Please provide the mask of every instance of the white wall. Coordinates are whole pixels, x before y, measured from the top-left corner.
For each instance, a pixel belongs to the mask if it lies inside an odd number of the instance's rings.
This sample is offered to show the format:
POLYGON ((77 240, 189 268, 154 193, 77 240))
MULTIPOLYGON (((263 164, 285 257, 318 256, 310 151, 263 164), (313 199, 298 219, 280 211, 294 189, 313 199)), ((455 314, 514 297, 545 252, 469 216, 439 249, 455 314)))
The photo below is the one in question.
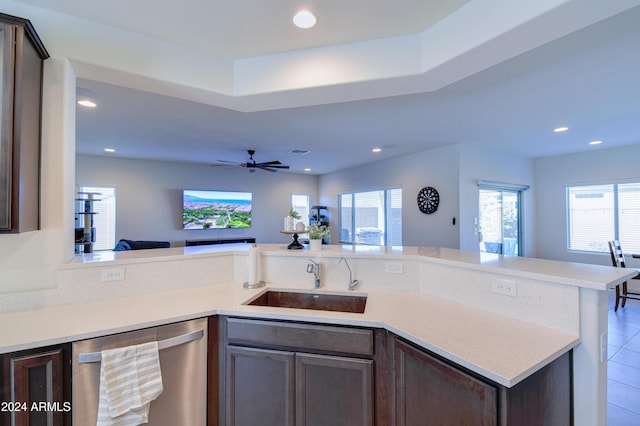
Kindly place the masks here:
POLYGON ((279 243, 286 240, 280 233, 280 218, 285 215, 290 203, 290 193, 309 193, 312 205, 318 200, 329 207, 334 242, 338 237, 338 193, 350 191, 360 191, 399 186, 403 187, 403 245, 436 246, 477 250, 477 237, 474 233, 474 218, 478 216, 478 179, 533 186, 524 195, 525 254, 532 256, 534 251, 534 169, 533 160, 467 145, 453 145, 380 162, 318 177, 291 173, 270 174, 251 174, 244 170, 218 170, 206 166, 167 162, 133 160, 98 156, 77 156, 77 184, 117 186, 117 238, 168 240, 174 245, 182 245, 186 239, 224 238, 254 236, 261 242, 279 243), (181 189, 222 189, 254 192, 254 226, 247 230, 181 230, 181 189), (439 191, 441 199, 438 211, 431 215, 425 215, 418 210, 416 203, 417 192, 424 186, 433 186, 439 191), (456 226, 451 220, 456 216, 456 226))
POLYGON ((73 175, 75 155, 75 76, 68 61, 50 57, 44 64, 42 139, 41 194, 41 230, 18 234, 0 234, 0 293, 57 287, 56 274, 58 265, 69 259, 73 253, 73 224, 66 220, 72 215, 73 201, 73 175))
POLYGON ((412 246, 438 246, 452 248, 459 248, 458 225, 452 225, 452 219, 459 216, 458 176, 459 148, 456 144, 358 167, 343 171, 320 176, 319 181, 320 203, 329 207, 332 230, 332 241, 338 241, 338 193, 382 189, 401 186, 403 190, 403 233, 402 237, 403 245, 412 246), (429 215, 420 212, 416 203, 418 191, 425 186, 430 186, 439 191, 440 203, 437 211, 429 215))
POLYGON ((535 164, 536 187, 539 195, 536 199, 536 226, 538 230, 537 245, 537 256, 543 258, 598 264, 610 265, 610 258, 608 254, 602 255, 582 253, 567 253, 566 186, 567 184, 612 182, 621 181, 640 181, 640 144, 627 147, 612 149, 597 149, 593 151, 569 155, 536 159, 535 164))
POLYGON ((484 180, 532 186, 523 195, 524 248, 526 255, 531 256, 535 253, 534 188, 534 167, 533 160, 511 154, 493 151, 465 144, 457 144, 397 158, 321 176, 319 182, 320 202, 330 207, 334 234, 331 238, 337 238, 337 194, 342 192, 386 188, 400 185, 403 189, 403 246, 436 246, 478 251, 477 236, 474 231, 474 218, 478 217, 478 180, 484 180), (426 215, 420 212, 416 203, 417 192, 424 186, 431 186, 439 190, 440 204, 436 214, 426 215), (457 225, 452 225, 455 216, 457 225))
POLYGON ((245 169, 222 169, 201 165, 173 162, 126 159, 113 157, 78 155, 76 163, 76 185, 116 186, 116 241, 122 238, 136 240, 155 240, 170 241, 173 246, 183 246, 186 239, 199 239, 253 237, 260 243, 288 243, 291 238, 280 233, 283 226, 282 220, 291 206, 291 194, 309 194, 311 202, 317 199, 317 176, 289 173, 249 172, 245 169), (182 189, 247 191, 253 193, 253 213, 252 228, 246 229, 182 230, 182 189))

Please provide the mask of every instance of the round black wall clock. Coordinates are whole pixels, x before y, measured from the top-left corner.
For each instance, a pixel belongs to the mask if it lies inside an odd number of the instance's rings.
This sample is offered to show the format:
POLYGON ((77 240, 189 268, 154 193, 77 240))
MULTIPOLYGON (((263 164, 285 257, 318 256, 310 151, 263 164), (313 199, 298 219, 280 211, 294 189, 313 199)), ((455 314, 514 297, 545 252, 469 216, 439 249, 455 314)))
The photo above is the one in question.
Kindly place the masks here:
POLYGON ((419 208, 421 212, 426 214, 430 214, 434 213, 437 209, 439 204, 439 195, 436 189, 432 187, 423 187, 419 192, 417 198, 417 203, 419 208))

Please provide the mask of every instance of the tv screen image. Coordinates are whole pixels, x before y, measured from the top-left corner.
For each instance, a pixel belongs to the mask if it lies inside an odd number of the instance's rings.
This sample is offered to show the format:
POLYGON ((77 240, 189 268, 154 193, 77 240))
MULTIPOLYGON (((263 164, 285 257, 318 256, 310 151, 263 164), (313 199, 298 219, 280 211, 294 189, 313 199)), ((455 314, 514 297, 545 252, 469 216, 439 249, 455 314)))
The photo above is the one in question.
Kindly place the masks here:
POLYGON ((192 229, 247 228, 251 228, 252 212, 252 192, 219 191, 203 190, 183 190, 183 229, 192 229))

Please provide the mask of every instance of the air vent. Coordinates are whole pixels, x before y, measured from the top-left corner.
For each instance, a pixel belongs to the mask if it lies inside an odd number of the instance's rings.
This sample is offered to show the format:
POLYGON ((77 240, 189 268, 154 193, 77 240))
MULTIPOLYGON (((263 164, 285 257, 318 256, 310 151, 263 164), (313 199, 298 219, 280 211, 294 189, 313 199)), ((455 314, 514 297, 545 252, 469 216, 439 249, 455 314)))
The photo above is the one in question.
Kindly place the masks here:
POLYGON ((290 154, 303 155, 307 154, 311 151, 307 150, 301 150, 297 149, 295 150, 289 151, 290 154))

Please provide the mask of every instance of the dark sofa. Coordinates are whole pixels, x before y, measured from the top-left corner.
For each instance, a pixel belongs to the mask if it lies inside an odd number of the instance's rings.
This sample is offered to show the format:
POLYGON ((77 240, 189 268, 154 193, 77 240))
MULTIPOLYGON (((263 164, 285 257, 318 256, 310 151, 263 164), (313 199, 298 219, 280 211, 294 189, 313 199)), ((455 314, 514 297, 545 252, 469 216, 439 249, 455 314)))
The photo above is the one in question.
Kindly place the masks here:
POLYGON ((133 240, 121 239, 116 245, 113 251, 123 251, 145 249, 166 248, 170 248, 170 242, 166 241, 139 241, 133 240))

